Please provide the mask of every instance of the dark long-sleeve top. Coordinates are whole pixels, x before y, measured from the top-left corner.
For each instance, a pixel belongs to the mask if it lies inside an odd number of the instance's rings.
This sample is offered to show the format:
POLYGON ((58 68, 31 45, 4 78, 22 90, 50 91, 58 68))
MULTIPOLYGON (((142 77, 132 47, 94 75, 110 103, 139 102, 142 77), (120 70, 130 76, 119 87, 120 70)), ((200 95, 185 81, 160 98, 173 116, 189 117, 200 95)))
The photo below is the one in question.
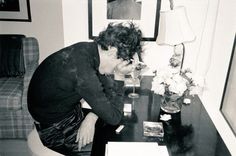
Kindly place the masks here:
POLYGON ((91 106, 93 112, 100 118, 109 124, 118 124, 122 117, 123 110, 124 85, 123 81, 117 81, 108 76, 102 75, 99 73, 98 69, 100 62, 97 44, 93 42, 80 42, 65 48, 59 51, 54 53, 45 59, 37 68, 31 79, 28 92, 28 108, 30 113, 35 120, 41 123, 49 124, 57 122, 61 120, 71 113, 72 113, 82 98, 91 106))

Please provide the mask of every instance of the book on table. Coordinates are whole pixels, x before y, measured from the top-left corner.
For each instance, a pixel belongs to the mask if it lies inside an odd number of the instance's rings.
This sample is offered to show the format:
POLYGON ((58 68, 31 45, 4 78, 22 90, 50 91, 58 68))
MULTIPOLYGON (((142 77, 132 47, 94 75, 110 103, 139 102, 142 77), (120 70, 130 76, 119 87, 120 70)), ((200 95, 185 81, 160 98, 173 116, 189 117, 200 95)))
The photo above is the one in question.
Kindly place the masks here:
POLYGON ((105 156, 143 156, 147 155, 148 156, 154 156, 158 155, 165 156, 169 156, 166 146, 159 146, 157 142, 108 142, 106 145, 106 151, 105 156))

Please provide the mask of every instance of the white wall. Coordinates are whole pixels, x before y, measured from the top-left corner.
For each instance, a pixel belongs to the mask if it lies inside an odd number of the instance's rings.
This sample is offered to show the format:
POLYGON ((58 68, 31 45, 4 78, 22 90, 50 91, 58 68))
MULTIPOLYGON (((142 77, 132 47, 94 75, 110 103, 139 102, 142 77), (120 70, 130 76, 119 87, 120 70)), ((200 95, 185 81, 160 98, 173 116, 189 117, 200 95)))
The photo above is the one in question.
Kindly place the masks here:
POLYGON ((38 39, 40 48, 40 62, 50 54, 54 52, 60 48, 64 47, 63 25, 62 12, 62 4, 61 0, 30 0, 30 5, 32 20, 32 22, 18 22, 0 21, 0 34, 12 34, 16 33, 20 34, 24 34, 27 36, 35 37, 38 39))
MULTIPOLYGON (((215 22, 215 28, 213 32, 213 37, 209 51, 211 54, 211 58, 209 64, 209 68, 207 73, 206 82, 206 89, 201 98, 201 99, 205 106, 214 123, 229 149, 232 155, 236 155, 236 138, 227 124, 219 110, 220 108, 223 91, 227 72, 231 53, 232 51, 234 38, 236 31, 236 15, 235 11, 236 7, 236 0, 220 0, 216 1, 214 0, 210 0, 211 5, 219 5, 215 22)), ((208 42, 209 38, 211 30, 205 31, 205 36, 203 39, 203 43, 204 41, 208 42)), ((207 51, 203 51, 209 48, 202 48, 203 52, 207 51)))
POLYGON ((88 1, 86 0, 72 0, 68 1, 62 1, 63 7, 64 34, 64 42, 65 46, 67 46, 77 42, 82 41, 88 40, 88 1))

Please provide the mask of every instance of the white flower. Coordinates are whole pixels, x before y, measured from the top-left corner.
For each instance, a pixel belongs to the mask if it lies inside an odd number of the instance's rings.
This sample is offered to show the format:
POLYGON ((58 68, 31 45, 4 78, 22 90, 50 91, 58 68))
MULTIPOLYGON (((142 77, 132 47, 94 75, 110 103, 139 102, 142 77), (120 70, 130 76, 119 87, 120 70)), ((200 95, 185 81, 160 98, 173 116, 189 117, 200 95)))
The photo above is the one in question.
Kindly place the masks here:
POLYGON ((175 75, 174 74, 172 78, 177 84, 180 83, 185 83, 188 81, 181 76, 182 75, 176 74, 175 75))
POLYGON ((164 115, 160 115, 160 120, 165 121, 171 120, 171 115, 169 114, 162 114, 164 115))
MULTIPOLYGON (((199 88, 197 83, 195 83, 194 78, 195 78, 192 73, 191 70, 187 69, 180 73, 180 69, 176 67, 174 67, 170 65, 165 68, 164 68, 157 70, 156 75, 153 79, 152 85, 152 89, 154 92, 155 93, 160 95, 164 95, 167 93, 170 95, 176 94, 178 96, 182 96, 189 93, 191 95, 197 94, 199 91, 198 87, 199 88)), ((201 83, 198 78, 198 84, 199 82, 201 83)))
POLYGON ((157 76, 153 78, 153 82, 151 83, 160 84, 165 82, 166 81, 162 78, 164 77, 157 76))
POLYGON ((187 88, 186 84, 184 83, 178 82, 174 82, 173 80, 173 84, 172 82, 169 86, 169 91, 177 94, 180 96, 182 96, 185 91, 187 88))
POLYGON ((188 104, 192 103, 191 102, 191 99, 187 98, 185 98, 183 102, 183 103, 188 104))
POLYGON ((161 84, 157 84, 153 83, 156 85, 152 85, 152 89, 151 90, 155 91, 153 92, 160 95, 164 95, 165 91, 165 85, 161 84))
POLYGON ((170 77, 166 79, 165 83, 168 85, 172 84, 173 82, 174 84, 174 79, 173 81, 172 77, 170 77))

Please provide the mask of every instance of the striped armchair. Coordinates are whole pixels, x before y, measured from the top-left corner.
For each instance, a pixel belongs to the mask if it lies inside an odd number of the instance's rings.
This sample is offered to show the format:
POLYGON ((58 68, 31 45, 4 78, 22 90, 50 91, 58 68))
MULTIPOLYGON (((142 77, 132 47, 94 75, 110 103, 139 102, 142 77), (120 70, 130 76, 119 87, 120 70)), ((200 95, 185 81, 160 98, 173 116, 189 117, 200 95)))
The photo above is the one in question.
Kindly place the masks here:
MULTIPOLYGON (((25 71, 23 76, 15 77, 1 77, 0 80, 0 138, 17 138, 26 139, 28 135, 33 128, 33 120, 30 115, 27 108, 27 91, 29 83, 33 73, 38 66, 39 58, 39 48, 38 43, 36 39, 31 37, 23 37, 21 42, 22 46, 21 47, 23 53, 24 69, 25 71)), ((1 37, 5 35, 0 35, 1 37)), ((9 35, 12 36, 14 35, 9 35)))

